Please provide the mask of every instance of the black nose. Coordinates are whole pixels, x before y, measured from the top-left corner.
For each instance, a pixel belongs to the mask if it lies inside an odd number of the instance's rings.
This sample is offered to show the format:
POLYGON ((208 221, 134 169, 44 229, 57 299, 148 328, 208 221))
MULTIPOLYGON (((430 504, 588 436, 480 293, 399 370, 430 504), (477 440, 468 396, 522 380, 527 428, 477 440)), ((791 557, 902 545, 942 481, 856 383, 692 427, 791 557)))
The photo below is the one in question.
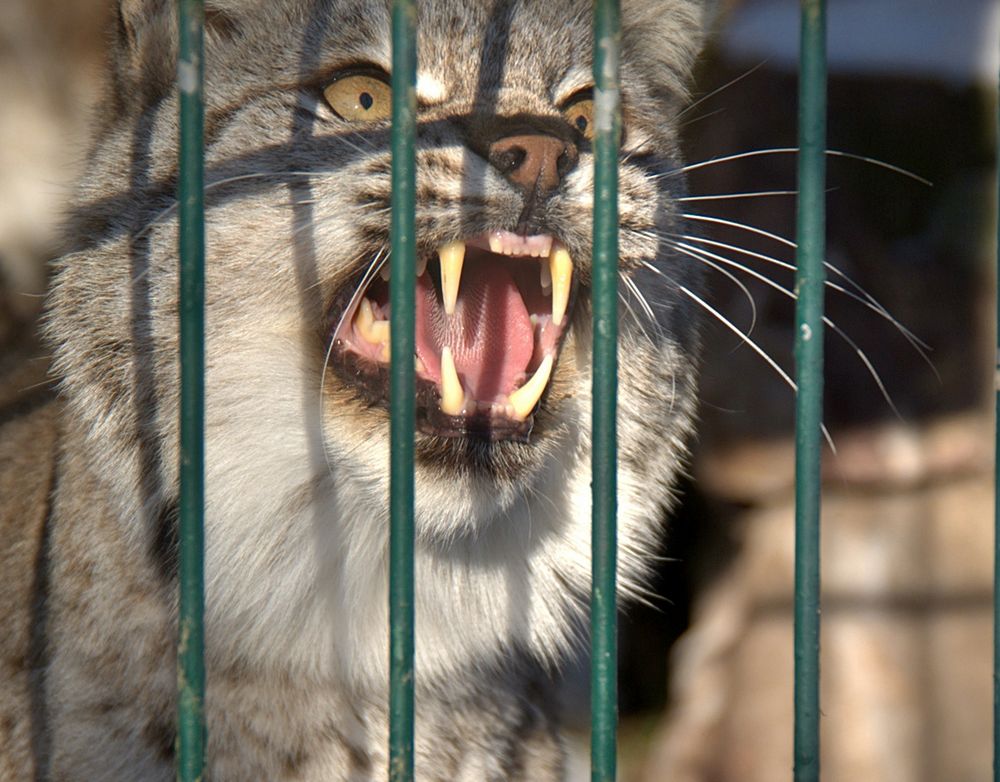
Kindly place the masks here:
POLYGON ((542 196, 548 195, 559 187, 563 178, 577 163, 578 153, 575 145, 554 136, 537 133, 506 136, 490 143, 488 159, 490 163, 511 182, 521 188, 526 194, 542 196))

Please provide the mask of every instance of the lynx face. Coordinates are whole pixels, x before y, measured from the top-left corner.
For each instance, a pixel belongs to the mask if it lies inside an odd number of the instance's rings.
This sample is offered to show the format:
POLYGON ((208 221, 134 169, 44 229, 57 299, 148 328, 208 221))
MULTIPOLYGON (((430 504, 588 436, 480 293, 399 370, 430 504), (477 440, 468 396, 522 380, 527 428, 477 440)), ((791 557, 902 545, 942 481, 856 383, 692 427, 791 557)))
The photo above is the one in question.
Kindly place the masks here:
MULTIPOLYGON (((206 412, 208 605, 211 645, 329 671, 331 664, 380 678, 384 672, 384 596, 388 433, 390 149, 390 22, 388 2, 211 2, 206 50, 207 398, 206 412), (301 642, 291 654, 274 640, 291 627, 301 642), (332 614, 336 652, 328 654, 332 614)), ((570 0, 476 3, 420 2, 418 55, 416 364, 417 450, 418 612, 426 666, 433 671, 498 653, 497 641, 556 657, 572 635, 589 579, 590 260, 592 193, 591 3, 570 0)), ((60 263, 48 329, 83 449, 112 489, 123 519, 161 518, 176 496, 177 401, 176 108, 173 16, 137 0, 123 3, 115 87, 80 200, 81 248, 60 263)), ((679 232, 676 117, 699 40, 701 8, 690 0, 632 1, 623 7, 623 146, 620 170, 621 557, 624 590, 634 589, 651 549, 690 424, 696 344, 692 314, 678 290, 698 288, 696 268, 667 251, 669 234, 679 232)), ((127 535, 148 551, 149 524, 127 524, 127 535)))

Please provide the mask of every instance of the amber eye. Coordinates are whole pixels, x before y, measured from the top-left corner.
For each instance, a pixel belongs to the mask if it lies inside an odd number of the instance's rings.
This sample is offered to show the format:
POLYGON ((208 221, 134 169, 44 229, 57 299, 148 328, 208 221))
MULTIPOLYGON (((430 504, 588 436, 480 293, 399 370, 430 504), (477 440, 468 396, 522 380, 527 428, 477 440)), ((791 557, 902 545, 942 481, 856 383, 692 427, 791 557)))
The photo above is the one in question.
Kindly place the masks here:
POLYGON ((573 100, 562 109, 563 114, 569 123, 586 139, 592 140, 594 135, 593 127, 594 113, 593 99, 589 95, 573 100))
POLYGON ((354 73, 341 76, 324 88, 324 96, 330 107, 341 118, 350 121, 372 122, 388 119, 391 115, 391 88, 385 80, 375 75, 354 73))

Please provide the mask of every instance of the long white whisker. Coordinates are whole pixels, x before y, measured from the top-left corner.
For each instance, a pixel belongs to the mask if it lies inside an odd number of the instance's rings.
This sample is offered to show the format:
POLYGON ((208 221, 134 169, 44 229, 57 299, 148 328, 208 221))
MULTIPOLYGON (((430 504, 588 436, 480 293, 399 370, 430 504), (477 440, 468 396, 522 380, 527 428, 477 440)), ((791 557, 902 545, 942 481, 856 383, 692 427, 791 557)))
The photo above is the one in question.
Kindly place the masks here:
POLYGON ((332 333, 337 334, 343 325, 345 320, 359 302, 368 286, 374 277, 388 261, 389 254, 383 245, 369 265, 361 280, 358 284, 351 298, 345 307, 332 333))
MULTIPOLYGON (((929 363, 929 359, 925 352, 931 348, 891 314, 883 305, 854 280, 830 262, 824 261, 824 266, 831 272, 844 279, 861 292, 861 296, 829 280, 825 280, 825 285, 831 289, 848 297, 869 309, 893 325, 919 354, 929 363)), ((666 234, 662 236, 670 236, 733 251, 749 257, 752 257, 793 272, 797 269, 794 264, 738 246, 702 237, 685 234, 666 234)), ((933 370, 933 364, 929 364, 933 370)))
POLYGON ((623 282, 634 295, 650 321, 656 323, 655 315, 650 307, 648 302, 645 297, 638 288, 635 282, 628 276, 620 272, 619 275, 623 282))
MULTIPOLYGON (((883 398, 898 419, 903 420, 902 416, 895 405, 884 384, 881 377, 866 355, 855 342, 837 325, 828 316, 824 315, 821 320, 854 350, 875 382, 883 398)), ((675 247, 683 252, 683 247, 700 254, 705 254, 718 261, 736 268, 760 281, 792 300, 796 301, 798 297, 795 293, 755 270, 751 269, 740 263, 700 248, 696 248, 680 242, 674 242, 675 247)))
POLYGON ((681 243, 675 242, 671 242, 674 248, 680 252, 712 268, 729 279, 741 289, 751 308, 751 323, 746 333, 752 333, 756 325, 757 319, 757 310, 756 303, 747 287, 734 275, 721 267, 707 258, 702 254, 697 252, 698 248, 690 247, 686 250, 681 243))
MULTIPOLYGON (((798 251, 798 244, 786 238, 754 226, 736 222, 732 220, 724 220, 720 217, 710 217, 706 215, 683 214, 686 219, 723 225, 770 239, 798 251)), ((850 277, 828 261, 823 261, 823 265, 832 273, 839 277, 850 285, 870 302, 877 309, 883 310, 891 321, 892 317, 886 309, 880 304, 876 298, 863 288, 850 277)))
MULTIPOLYGON (((661 178, 673 176, 721 163, 760 156, 780 154, 798 154, 798 147, 784 147, 749 151, 724 156, 691 164, 661 174, 656 178, 661 178)), ((933 186, 932 182, 904 168, 872 158, 840 150, 827 149, 824 153, 828 156, 854 160, 876 166, 906 177, 929 187, 933 186)))
POLYGON ((767 197, 797 195, 798 190, 775 190, 771 191, 764 191, 740 193, 714 194, 680 197, 673 200, 678 202, 688 202, 711 201, 741 199, 760 197, 767 197))
MULTIPOLYGON (((646 339, 652 342, 641 321, 628 299, 620 290, 618 293, 618 298, 626 308, 628 312, 646 339)), ((619 275, 623 280, 625 279, 620 272, 619 275)))
POLYGON ((764 60, 732 79, 726 83, 694 101, 686 107, 677 115, 679 119, 699 105, 751 75, 765 65, 767 61, 764 60))
MULTIPOLYGON (((798 393, 798 386, 787 373, 762 349, 747 335, 741 331, 718 311, 683 285, 678 285, 678 289, 715 318, 723 325, 735 334, 750 347, 771 367, 796 394, 798 393)), ((824 423, 820 426, 825 439, 832 451, 836 454, 836 448, 824 423)))
MULTIPOLYGON (((376 254, 357 287, 348 305, 344 310, 335 328, 330 334, 334 336, 338 333, 343 324, 347 314, 351 312, 354 306, 375 274, 380 271, 388 256, 387 248, 384 244, 376 254)), ((319 408, 320 421, 323 421, 323 409, 325 384, 333 348, 336 340, 331 338, 327 347, 322 366, 319 393, 319 408)), ((323 449, 329 472, 333 474, 333 466, 330 459, 325 427, 321 426, 320 430, 323 449)))
POLYGON ((709 216, 684 213, 681 216, 687 219, 732 227, 776 241, 790 248, 797 249, 796 243, 781 236, 765 230, 739 222, 709 216))

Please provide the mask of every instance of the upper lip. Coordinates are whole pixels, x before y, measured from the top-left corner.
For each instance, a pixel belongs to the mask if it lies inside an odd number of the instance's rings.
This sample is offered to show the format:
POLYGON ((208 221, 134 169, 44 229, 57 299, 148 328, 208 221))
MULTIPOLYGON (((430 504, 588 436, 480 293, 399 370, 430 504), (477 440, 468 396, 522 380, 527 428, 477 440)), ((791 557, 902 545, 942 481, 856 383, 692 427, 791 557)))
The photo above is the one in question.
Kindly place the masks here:
MULTIPOLYGON (((437 434, 465 434, 470 428, 525 433, 530 429, 532 415, 551 379, 559 348, 568 326, 574 267, 569 250, 556 238, 548 234, 520 235, 502 230, 493 230, 470 237, 443 243, 432 256, 423 255, 417 259, 417 310, 414 358, 419 382, 436 390, 434 404, 425 404, 424 417, 437 434)), ((351 353, 345 375, 356 384, 359 380, 359 357, 372 373, 381 373, 388 362, 390 337, 388 286, 392 266, 386 260, 379 274, 365 275, 371 280, 352 297, 333 332, 335 365, 351 353)), ((417 394, 426 403, 428 393, 417 394)))

